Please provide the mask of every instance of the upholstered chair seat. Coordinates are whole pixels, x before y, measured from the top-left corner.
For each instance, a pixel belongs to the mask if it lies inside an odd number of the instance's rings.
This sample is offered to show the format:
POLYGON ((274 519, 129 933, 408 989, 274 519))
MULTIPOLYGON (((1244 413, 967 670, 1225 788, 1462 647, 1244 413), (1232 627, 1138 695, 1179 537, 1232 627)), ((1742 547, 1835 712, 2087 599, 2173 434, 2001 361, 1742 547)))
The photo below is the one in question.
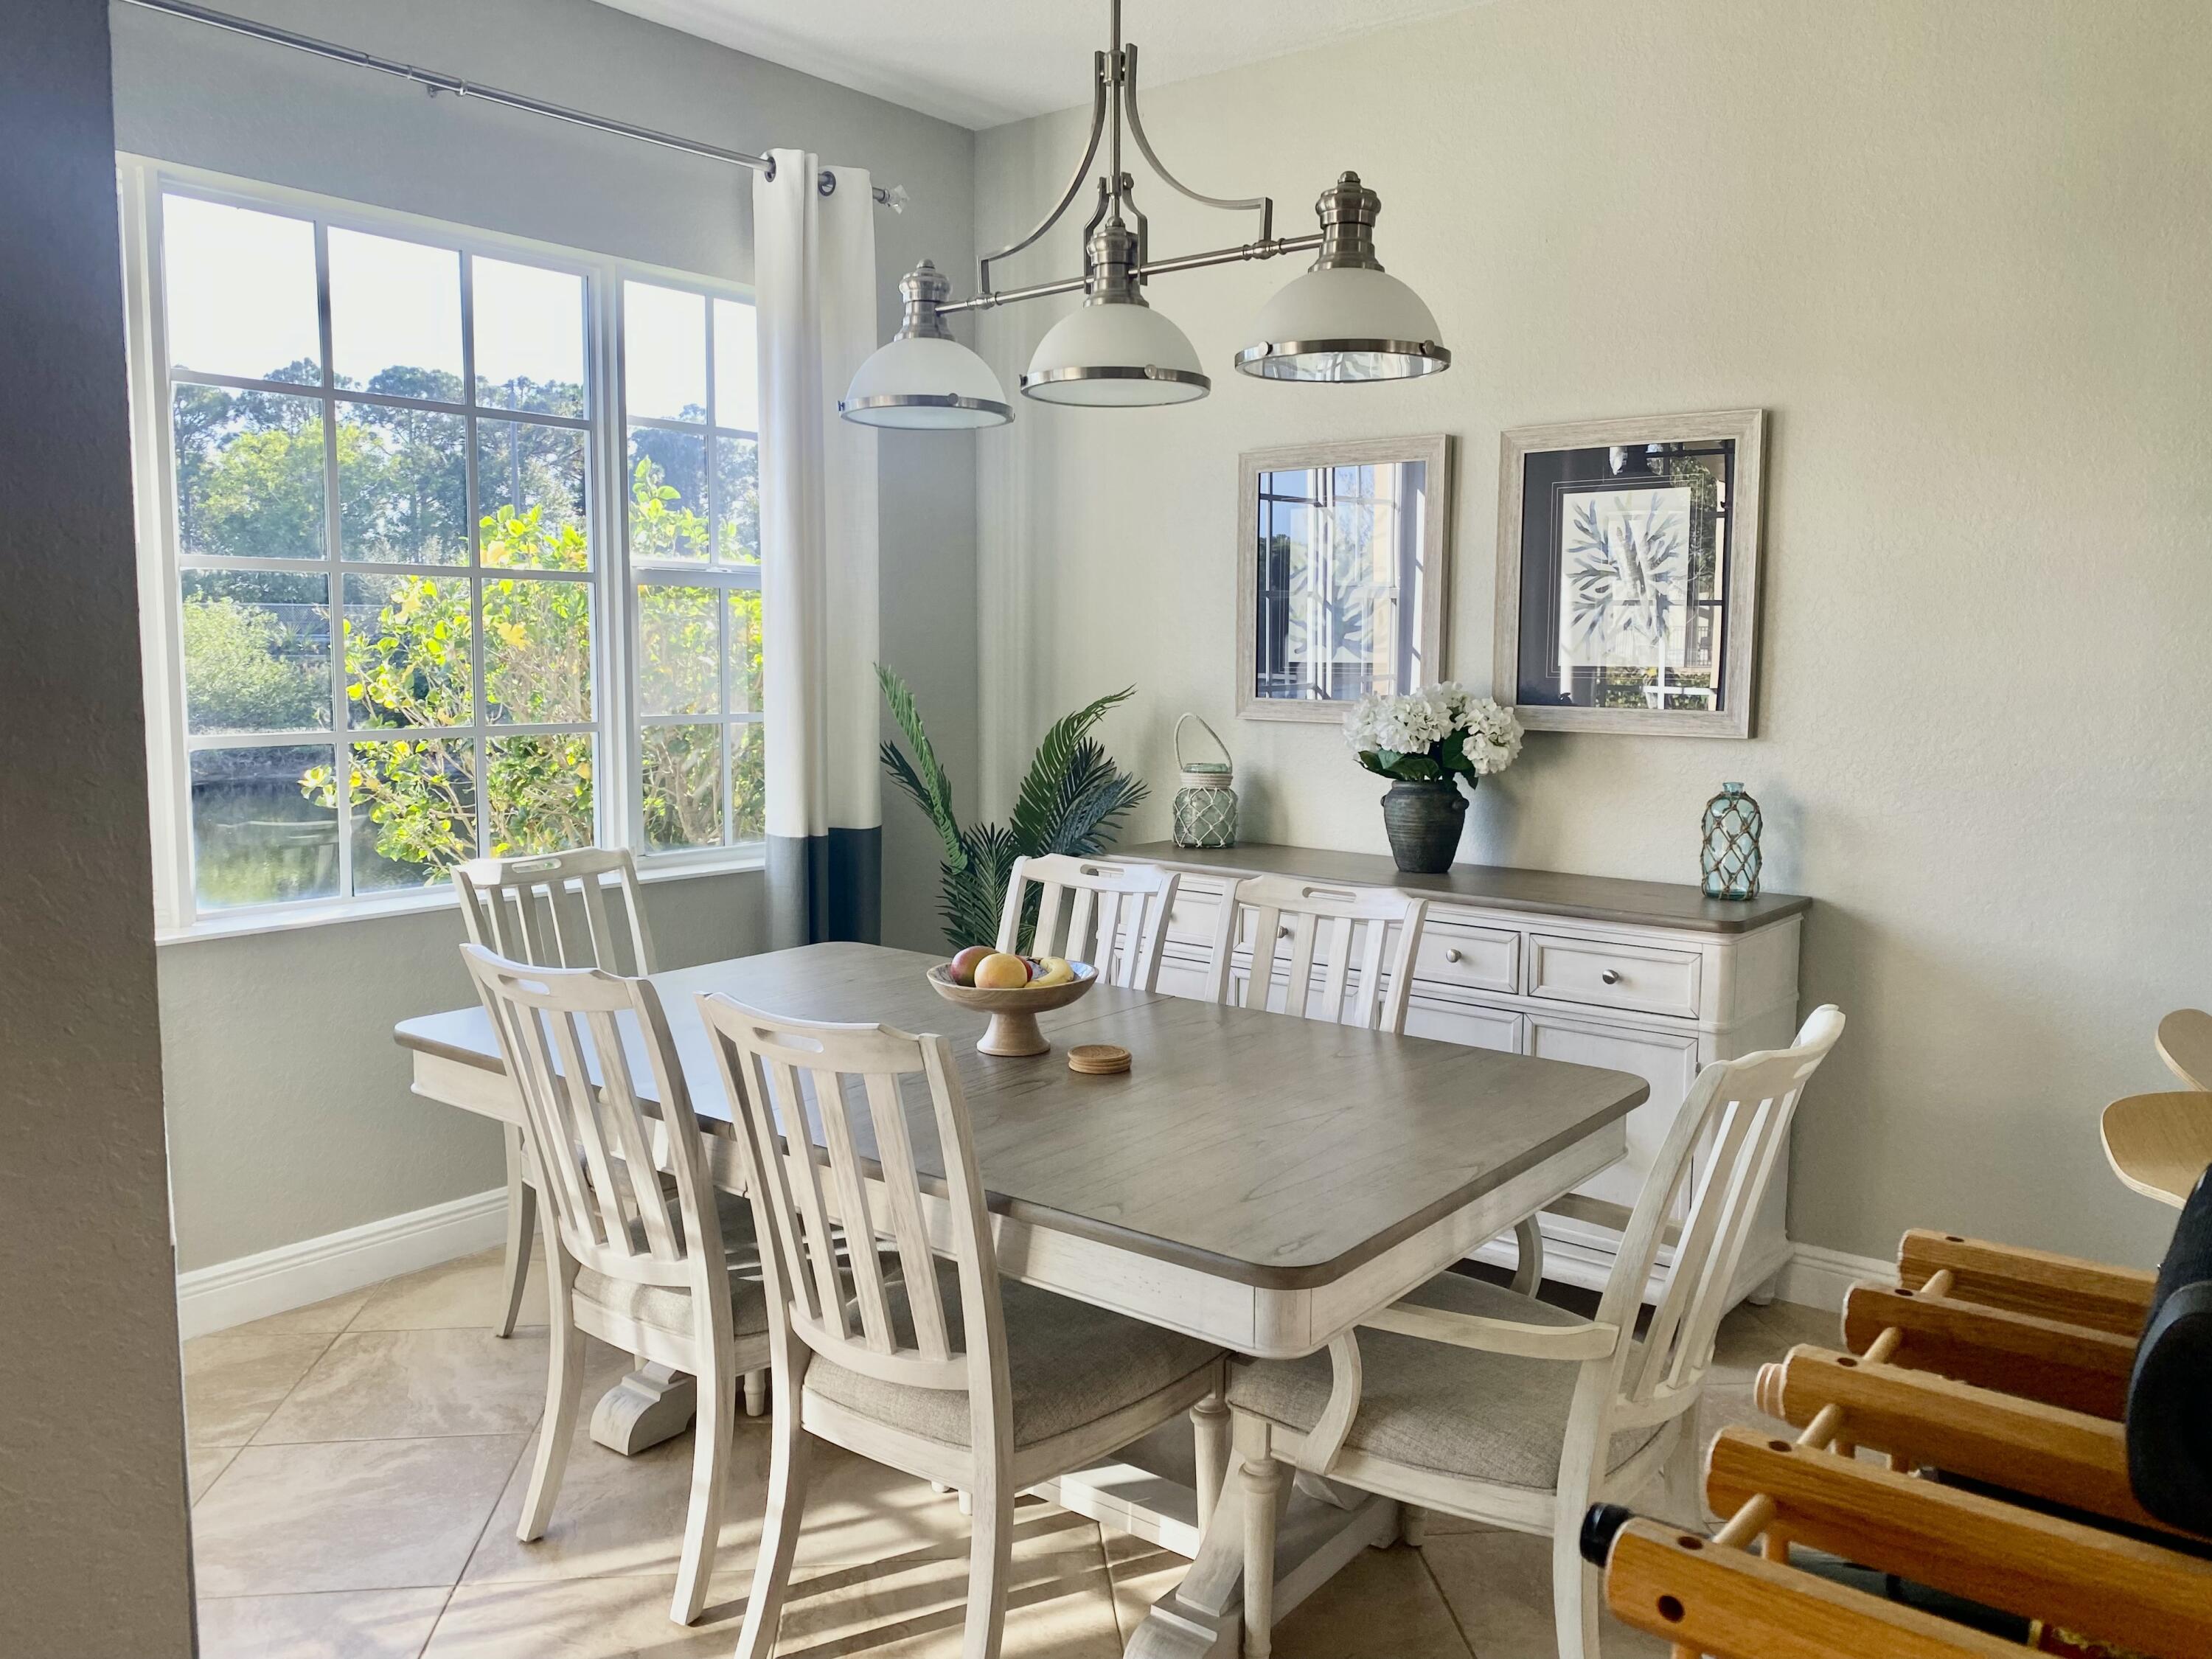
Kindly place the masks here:
MULTIPOLYGON (((1000 1281, 1011 1385, 1012 1441, 1017 1451, 1082 1428, 1178 1386, 1220 1362, 1221 1350, 1194 1339, 1011 1280, 1000 1281)), ((807 1369, 804 1391, 874 1420, 954 1447, 970 1443, 970 1411, 966 1393, 874 1380, 818 1354, 807 1369)), ((940 1262, 939 1278, 953 1351, 961 1352, 964 1322, 955 1267, 940 1262)), ((914 1341, 903 1285, 887 1286, 895 1325, 902 1345, 914 1341)))
MULTIPOLYGON (((1359 1408, 1344 1443, 1346 1449, 1375 1455, 1401 1467, 1545 1492, 1554 1490, 1580 1362, 1526 1358, 1465 1348, 1385 1331, 1362 1330, 1358 1336, 1363 1378, 1359 1408)), ((1326 1352, 1292 1362, 1232 1360, 1225 1397, 1231 1408, 1304 1434, 1317 1425, 1332 1394, 1332 1365, 1326 1352)), ((1402 1304, 1533 1325, 1571 1328, 1584 1322, 1569 1312, 1479 1279, 1447 1273, 1410 1292, 1402 1304)), ((1661 1432, 1656 1423, 1613 1436, 1607 1473, 1624 1466, 1661 1432)))

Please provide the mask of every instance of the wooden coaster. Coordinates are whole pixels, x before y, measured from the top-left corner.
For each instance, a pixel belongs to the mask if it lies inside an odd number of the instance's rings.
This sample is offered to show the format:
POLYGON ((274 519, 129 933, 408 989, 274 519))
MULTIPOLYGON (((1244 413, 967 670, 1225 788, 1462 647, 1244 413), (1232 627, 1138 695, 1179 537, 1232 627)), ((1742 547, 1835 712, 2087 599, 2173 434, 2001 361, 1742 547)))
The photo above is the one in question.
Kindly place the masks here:
POLYGON ((1069 1050, 1067 1062, 1070 1071, 1086 1075, 1109 1075, 1127 1073, 1132 1067, 1129 1050, 1116 1045, 1091 1044, 1074 1047, 1069 1050))

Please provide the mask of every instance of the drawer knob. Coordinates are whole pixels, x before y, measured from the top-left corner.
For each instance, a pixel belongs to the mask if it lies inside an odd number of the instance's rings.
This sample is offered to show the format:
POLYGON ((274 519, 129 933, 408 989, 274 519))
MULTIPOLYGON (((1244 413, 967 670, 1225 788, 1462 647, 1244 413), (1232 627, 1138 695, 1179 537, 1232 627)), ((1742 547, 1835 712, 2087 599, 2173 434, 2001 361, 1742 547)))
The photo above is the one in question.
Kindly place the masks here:
POLYGON ((1290 939, 1292 936, 1292 928, 1288 925, 1279 926, 1278 935, 1279 939, 1290 939))
POLYGON ((1602 972, 1601 977, 1603 983, 1608 986, 1618 985, 1621 981, 1622 976, 1619 970, 1608 968, 1602 972))
POLYGON ((1449 963, 1457 963, 1462 960, 1462 953, 1458 947, 1448 947, 1444 952, 1445 960, 1449 963))

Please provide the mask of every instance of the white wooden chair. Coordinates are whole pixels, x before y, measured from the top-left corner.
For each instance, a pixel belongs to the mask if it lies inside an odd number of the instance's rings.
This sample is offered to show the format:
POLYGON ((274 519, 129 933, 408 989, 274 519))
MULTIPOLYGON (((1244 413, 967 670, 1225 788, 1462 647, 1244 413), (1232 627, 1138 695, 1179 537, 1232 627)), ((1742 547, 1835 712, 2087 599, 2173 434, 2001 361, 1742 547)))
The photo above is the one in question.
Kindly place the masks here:
POLYGON ((731 1456, 738 1374, 767 1363, 769 1314, 749 1238, 731 1262, 718 1194, 661 1005, 651 981, 588 969, 551 969, 503 959, 477 945, 461 947, 495 1029, 503 1060, 524 1106, 538 1191, 544 1203, 551 1339, 545 1413, 517 1536, 526 1543, 543 1534, 560 1486, 579 1407, 585 1334, 696 1377, 698 1407, 691 1491, 671 1614, 681 1625, 696 1620, 707 1596, 731 1456), (653 1126, 635 1087, 641 1060, 659 1103, 675 1196, 672 1205, 654 1161, 653 1126))
POLYGON ((1031 883, 1042 889, 1030 954, 1056 956, 1091 963, 1103 980, 1114 985, 1151 991, 1155 988, 1178 877, 1155 865, 1059 855, 1018 858, 1012 871, 995 948, 1008 952, 1018 951, 1027 888, 1031 883))
POLYGON ((1229 890, 1219 908, 1207 969, 1210 1000, 1264 1010, 1270 1005, 1279 947, 1290 946, 1284 1012, 1403 1035, 1407 1014, 1413 967, 1427 912, 1426 899, 1389 889, 1322 884, 1292 877, 1262 875, 1245 878, 1229 890), (1249 962, 1239 996, 1235 955, 1240 943, 1249 946, 1249 962), (1316 1009, 1313 981, 1316 970, 1323 976, 1316 1009))
POLYGON ((1243 1474, 1245 1659, 1264 1659, 1270 1648, 1275 1528, 1285 1485, 1283 1463, 1415 1505, 1552 1539, 1554 1607, 1561 1659, 1595 1659, 1598 1582, 1577 1555, 1577 1529, 1591 1503, 1631 1498, 1663 1468, 1680 1506, 1695 1501, 1695 1408, 1753 1217, 1772 1177, 1800 1093, 1844 1030, 1843 1014, 1825 1006, 1807 1019, 1794 1047, 1706 1066, 1677 1115, 1632 1215, 1595 1318, 1589 1321, 1470 1277, 1443 1274, 1332 1342, 1327 1353, 1296 1362, 1231 1361, 1227 1393, 1243 1474), (1635 1331, 1644 1290, 1686 1184, 1695 1194, 1674 1240, 1663 1291, 1641 1337, 1635 1331))
POLYGON ((1084 1467, 1178 1415, 1220 1387, 1220 1351, 1194 1339, 1000 1278, 966 1108, 945 1040, 876 1025, 810 1024, 766 1014, 716 995, 699 1002, 741 1127, 768 1295, 776 1392, 767 1513, 738 1659, 771 1659, 801 1518, 811 1443, 817 1437, 969 1496, 974 1520, 963 1659, 994 1659, 1002 1638, 1016 1491, 1084 1467), (925 1176, 949 1203, 949 1223, 938 1232, 951 1261, 935 1258, 923 1208, 925 1176), (874 1249, 839 1250, 840 1234, 890 1241, 902 1278, 887 1281, 874 1249), (817 1121, 824 1146, 787 1127, 817 1121))
MULTIPOLYGON (((468 941, 510 960, 564 968, 594 967, 643 976, 657 968, 633 859, 627 850, 586 848, 552 854, 469 860, 453 872, 468 941), (618 934, 609 914, 605 886, 611 878, 622 900, 624 926, 618 934), (614 946, 625 937, 629 948, 625 966, 614 946)), ((529 1157, 518 1128, 505 1137, 507 1208, 501 1310, 492 1328, 502 1339, 513 1332, 526 1285, 536 1219, 529 1157)))

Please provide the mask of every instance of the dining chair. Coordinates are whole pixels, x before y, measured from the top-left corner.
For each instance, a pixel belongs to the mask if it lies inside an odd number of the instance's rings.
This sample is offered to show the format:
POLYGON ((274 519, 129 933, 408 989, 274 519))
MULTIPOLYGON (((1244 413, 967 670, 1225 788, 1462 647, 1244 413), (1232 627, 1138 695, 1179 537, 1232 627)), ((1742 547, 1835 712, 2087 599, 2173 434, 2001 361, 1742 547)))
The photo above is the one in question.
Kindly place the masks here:
POLYGON ((1176 892, 1178 875, 1156 865, 1060 855, 1017 858, 1012 870, 995 948, 1005 952, 1018 951, 1030 887, 1039 889, 1030 954, 1089 962, 1109 984, 1150 991, 1156 988, 1165 936, 1176 892))
POLYGON ((727 1207, 716 1188, 662 1006, 652 981, 589 969, 550 969, 507 959, 473 944, 461 947, 487 1010, 528 1123, 538 1189, 544 1204, 551 1340, 545 1411, 516 1535, 526 1543, 543 1535, 561 1484, 580 1403, 585 1334, 696 1377, 698 1399, 691 1488, 671 1613, 678 1624, 694 1623, 706 1601, 732 1453, 738 1372, 767 1364, 769 1313, 749 1237, 734 1263, 722 1219, 727 1207), (655 1162, 652 1127, 637 1088, 641 1060, 664 1124, 673 1203, 655 1162))
MULTIPOLYGON (((452 872, 468 940, 507 959, 544 966, 591 967, 643 975, 657 967, 641 897, 634 859, 627 850, 584 848, 551 854, 475 860, 462 863, 452 872), (622 902, 624 928, 618 936, 609 914, 605 884, 611 879, 622 902), (629 953, 626 969, 614 948, 619 937, 626 937, 629 953)), ((512 1335, 524 1293, 535 1228, 535 1192, 530 1182, 530 1159, 519 1127, 506 1133, 507 1224, 501 1310, 492 1331, 501 1339, 512 1335)))
POLYGON ((1278 953, 1289 945, 1285 1012, 1404 1035, 1413 966, 1427 911, 1426 899, 1390 889, 1324 884, 1288 876, 1257 875, 1231 886, 1218 910, 1207 971, 1209 1000, 1264 1011, 1272 1000, 1278 953), (1249 965, 1240 971, 1234 960, 1240 945, 1249 945, 1249 965), (1316 971, 1322 976, 1316 1009, 1313 981, 1316 971), (1241 998, 1235 982, 1242 971, 1241 998))
POLYGON ((1425 1509, 1552 1539, 1553 1601, 1560 1659, 1595 1659, 1598 1644, 1598 1584, 1577 1554, 1577 1529, 1592 1503, 1626 1499, 1663 1473, 1679 1508, 1695 1504, 1695 1410, 1752 1220, 1771 1181, 1801 1093, 1844 1030, 1842 1012, 1825 1005, 1807 1019, 1792 1047, 1707 1065, 1674 1117, 1632 1212, 1594 1319, 1587 1319, 1477 1279, 1446 1273, 1331 1342, 1328 1351, 1296 1362, 1231 1360, 1226 1392, 1242 1471, 1245 1536, 1245 1659, 1264 1659, 1269 1650, 1278 1505, 1287 1498, 1284 1464, 1425 1509), (1641 1334, 1636 1328, 1649 1275, 1673 1233, 1662 1293, 1641 1334), (1692 1196, 1678 1231, 1669 1224, 1685 1191, 1692 1196))
POLYGON ((1220 1387, 1220 1350, 1159 1327, 1000 1278, 968 1112, 946 1040, 874 1024, 817 1024, 781 1018, 711 994, 698 1000, 734 1111, 762 1253, 778 1408, 774 1415, 767 1510, 738 1659, 771 1659, 804 1506, 812 1441, 820 1439, 969 1496, 973 1525, 963 1659, 991 1659, 1000 1651, 1008 1585, 1015 1492, 1085 1467, 1182 1413, 1220 1387), (838 1250, 841 1236, 873 1237, 898 1264, 900 1278, 889 1279, 874 1249, 838 1250), (950 1212, 933 1239, 925 1212, 925 1180, 950 1212))

